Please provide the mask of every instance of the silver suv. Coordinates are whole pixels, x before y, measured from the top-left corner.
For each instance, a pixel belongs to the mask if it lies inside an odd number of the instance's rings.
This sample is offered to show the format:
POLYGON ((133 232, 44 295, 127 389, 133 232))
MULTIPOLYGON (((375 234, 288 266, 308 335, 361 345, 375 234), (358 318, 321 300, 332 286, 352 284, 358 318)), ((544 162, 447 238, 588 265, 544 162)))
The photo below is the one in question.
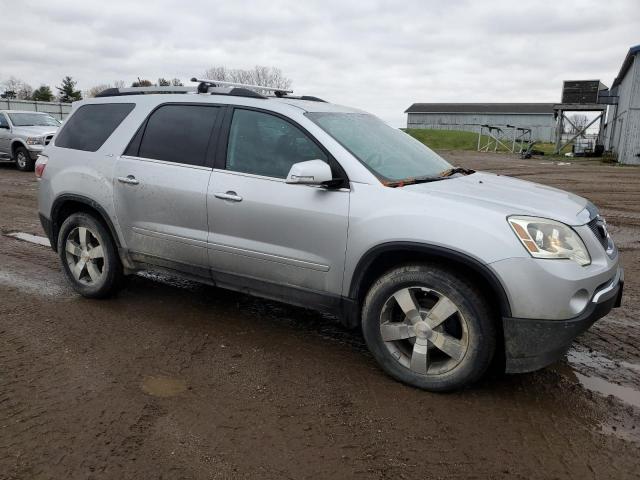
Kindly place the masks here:
POLYGON ((617 250, 597 209, 585 199, 563 191, 512 178, 453 167, 427 147, 365 112, 324 102, 314 97, 294 97, 280 90, 267 97, 251 89, 202 83, 196 91, 107 90, 98 98, 75 103, 71 116, 37 162, 40 219, 74 289, 86 297, 106 297, 117 290, 124 276, 140 270, 160 269, 218 286, 336 314, 350 327, 361 327, 368 347, 383 369, 399 381, 434 392, 459 388, 480 379, 493 361, 508 372, 527 372, 559 360, 575 336, 620 304, 623 281, 617 250))
POLYGON ((51 140, 61 123, 49 114, 40 112, 9 110, 0 110, 0 161, 7 160, 15 162, 18 169, 24 171, 32 171, 37 157, 51 140))

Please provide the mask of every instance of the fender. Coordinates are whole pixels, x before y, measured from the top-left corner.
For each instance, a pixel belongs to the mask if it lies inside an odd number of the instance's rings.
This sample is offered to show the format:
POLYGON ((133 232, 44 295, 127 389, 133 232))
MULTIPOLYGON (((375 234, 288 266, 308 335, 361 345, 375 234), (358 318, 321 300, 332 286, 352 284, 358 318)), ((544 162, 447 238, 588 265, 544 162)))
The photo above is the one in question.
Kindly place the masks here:
POLYGON ((359 288, 370 266, 383 254, 393 252, 417 253, 440 259, 452 261, 470 269, 483 278, 497 297, 499 301, 500 312, 503 317, 511 317, 511 311, 507 294, 499 278, 486 264, 475 258, 459 251, 440 246, 416 242, 389 242, 372 247, 360 259, 353 273, 349 290, 349 298, 358 300, 359 288))
POLYGON ((73 194, 62 194, 56 198, 52 205, 50 218, 51 222, 52 244, 52 248, 57 252, 57 239, 59 231, 61 225, 56 220, 61 208, 65 202, 70 201, 83 204, 97 211, 103 221, 109 230, 118 248, 121 248, 121 243, 113 224, 105 209, 98 203, 89 197, 73 194))

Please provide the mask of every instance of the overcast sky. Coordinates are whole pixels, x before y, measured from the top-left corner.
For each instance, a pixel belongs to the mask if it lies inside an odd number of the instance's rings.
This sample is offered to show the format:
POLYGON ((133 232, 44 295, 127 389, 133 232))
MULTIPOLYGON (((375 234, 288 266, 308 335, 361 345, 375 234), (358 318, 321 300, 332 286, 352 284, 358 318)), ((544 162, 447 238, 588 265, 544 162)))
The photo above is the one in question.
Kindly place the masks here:
POLYGON ((178 77, 185 81, 215 65, 247 69, 257 64, 278 67, 292 80, 295 93, 312 95, 371 111, 395 126, 406 125, 405 109, 413 102, 504 102, 517 101, 554 102, 560 99, 562 79, 599 79, 610 86, 629 47, 640 43, 640 4, 639 0, 575 1, 491 1, 347 1, 343 0, 299 1, 155 0, 66 1, 0 0, 0 81, 14 75, 36 87, 41 84, 58 85, 64 75, 74 76, 81 91, 98 84, 124 80, 129 83, 138 78, 178 77))

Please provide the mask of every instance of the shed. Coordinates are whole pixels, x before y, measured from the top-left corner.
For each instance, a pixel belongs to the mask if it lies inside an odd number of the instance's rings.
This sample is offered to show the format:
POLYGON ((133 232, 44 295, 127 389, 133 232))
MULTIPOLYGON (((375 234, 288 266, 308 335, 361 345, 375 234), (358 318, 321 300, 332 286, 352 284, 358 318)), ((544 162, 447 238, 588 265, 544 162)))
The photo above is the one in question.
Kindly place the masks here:
POLYGON ((610 106, 607 122, 605 147, 615 153, 619 163, 640 165, 640 44, 629 49, 623 62, 619 73, 614 81, 609 95, 617 96, 617 105, 610 106))
POLYGON ((532 129, 532 139, 536 141, 549 142, 553 141, 556 125, 556 120, 554 116, 553 103, 414 103, 405 111, 407 115, 407 128, 437 129, 446 130, 460 130, 478 132, 481 125, 489 125, 503 127, 512 126, 532 129))

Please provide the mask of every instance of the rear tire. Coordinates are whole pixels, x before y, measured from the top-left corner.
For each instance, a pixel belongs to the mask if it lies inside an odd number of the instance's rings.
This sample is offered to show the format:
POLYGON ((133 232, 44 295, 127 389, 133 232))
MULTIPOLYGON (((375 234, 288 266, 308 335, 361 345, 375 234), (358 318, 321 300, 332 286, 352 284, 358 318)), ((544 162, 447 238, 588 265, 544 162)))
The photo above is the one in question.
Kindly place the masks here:
POLYGON ((35 166, 35 161, 31 157, 27 149, 23 147, 18 147, 15 152, 15 161, 17 169, 21 171, 33 171, 35 166))
POLYGON ((57 248, 62 267, 71 285, 75 291, 88 298, 102 298, 112 295, 119 289, 123 282, 123 270, 116 246, 111 235, 101 222, 89 214, 83 213, 77 213, 70 216, 63 222, 58 237, 57 248))
POLYGON ((437 392, 449 391, 468 386, 481 378, 490 365, 496 347, 496 328, 488 306, 481 293, 462 276, 438 265, 408 265, 391 270, 380 278, 370 289, 364 302, 362 313, 362 327, 365 340, 371 352, 382 368, 395 379, 421 389, 437 392))

